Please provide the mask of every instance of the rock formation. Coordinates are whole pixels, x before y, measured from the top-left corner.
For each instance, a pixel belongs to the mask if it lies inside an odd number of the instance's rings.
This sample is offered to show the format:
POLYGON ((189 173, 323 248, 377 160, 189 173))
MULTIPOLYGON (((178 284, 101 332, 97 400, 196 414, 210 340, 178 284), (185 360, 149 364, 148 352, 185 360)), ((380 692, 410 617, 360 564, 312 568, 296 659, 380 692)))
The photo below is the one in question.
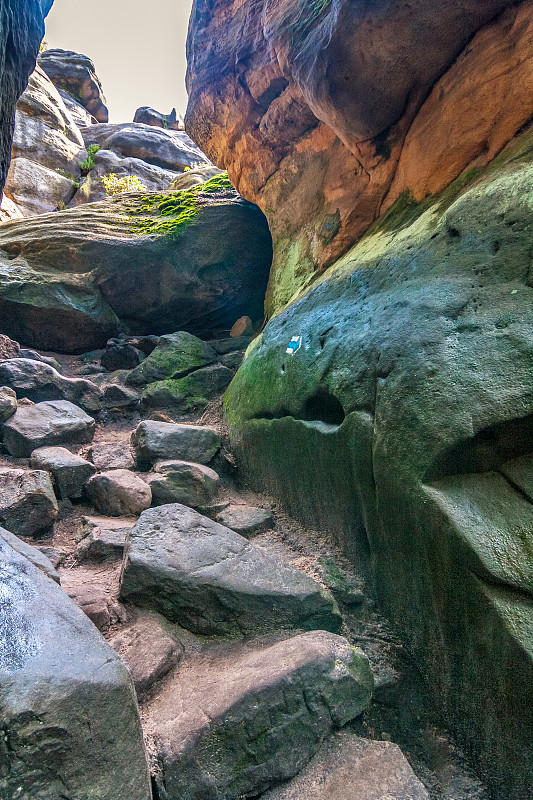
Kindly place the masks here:
POLYGON ((328 530, 354 563, 364 564, 376 597, 415 656, 444 713, 499 800, 527 800, 533 790, 532 713, 528 695, 533 677, 531 509, 532 301, 530 203, 533 180, 531 168, 531 99, 533 2, 486 2, 412 3, 284 2, 195 1, 190 31, 187 130, 215 163, 226 168, 242 195, 263 207, 273 236, 274 256, 266 307, 275 316, 252 346, 226 396, 226 412, 241 472, 256 487, 265 487, 306 523, 328 530))
POLYGON ((0 191, 3 189, 9 165, 16 103, 23 91, 29 76, 35 66, 35 62, 44 33, 44 19, 51 7, 53 0, 18 0, 3 3, 0 12, 1 25, 0 46, 1 65, 0 80, 0 99, 2 110, 2 118, 0 128, 0 191))

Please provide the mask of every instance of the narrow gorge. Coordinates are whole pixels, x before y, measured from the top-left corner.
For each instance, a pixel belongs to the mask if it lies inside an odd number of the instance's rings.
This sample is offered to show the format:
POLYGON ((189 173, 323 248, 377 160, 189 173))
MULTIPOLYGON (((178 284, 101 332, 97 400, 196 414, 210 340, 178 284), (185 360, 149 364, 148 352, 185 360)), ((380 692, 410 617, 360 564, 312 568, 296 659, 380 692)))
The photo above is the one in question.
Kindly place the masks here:
POLYGON ((0 0, 0 185, 0 759, 1 800, 533 800, 533 0, 418 0, 193 0, 189 26, 186 114, 139 106, 132 121, 115 121, 98 73, 98 54, 48 47, 43 40, 51 0, 0 0))

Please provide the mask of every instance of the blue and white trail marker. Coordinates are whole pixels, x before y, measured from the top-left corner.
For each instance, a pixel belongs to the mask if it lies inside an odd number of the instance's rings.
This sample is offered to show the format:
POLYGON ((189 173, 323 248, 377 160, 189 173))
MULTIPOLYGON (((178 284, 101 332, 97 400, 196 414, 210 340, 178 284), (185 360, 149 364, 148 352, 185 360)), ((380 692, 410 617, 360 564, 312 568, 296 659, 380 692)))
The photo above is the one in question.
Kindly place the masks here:
POLYGON ((286 352, 287 354, 294 355, 300 348, 302 344, 302 336, 293 336, 290 341, 287 347, 286 352))

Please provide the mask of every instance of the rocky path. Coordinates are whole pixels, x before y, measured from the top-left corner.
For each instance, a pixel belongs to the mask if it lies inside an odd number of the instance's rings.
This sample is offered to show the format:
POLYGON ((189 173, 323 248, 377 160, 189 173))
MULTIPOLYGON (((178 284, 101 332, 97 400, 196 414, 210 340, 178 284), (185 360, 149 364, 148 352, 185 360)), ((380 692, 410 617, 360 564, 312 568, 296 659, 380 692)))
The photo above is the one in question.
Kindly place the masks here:
MULTIPOLYGON (((46 568, 125 662, 135 685, 155 800, 197 800, 264 796, 265 800, 345 800, 348 796, 376 800, 485 800, 485 794, 431 710, 422 681, 400 643, 377 612, 362 579, 325 537, 289 518, 273 499, 249 492, 238 478, 222 416, 218 369, 232 373, 242 357, 243 339, 216 341, 207 346, 187 334, 111 342, 107 350, 78 357, 31 353, 2 338, 0 409, 3 421, 3 448, 0 454, 0 522, 25 547, 51 560, 46 568)), ((78 783, 77 794, 37 793, 32 779, 47 748, 40 742, 17 777, 26 795, 7 782, 6 797, 89 797, 78 783)), ((12 548, 14 539, 7 532, 0 541, 12 548)), ((112 798, 102 788, 97 798, 112 798)))

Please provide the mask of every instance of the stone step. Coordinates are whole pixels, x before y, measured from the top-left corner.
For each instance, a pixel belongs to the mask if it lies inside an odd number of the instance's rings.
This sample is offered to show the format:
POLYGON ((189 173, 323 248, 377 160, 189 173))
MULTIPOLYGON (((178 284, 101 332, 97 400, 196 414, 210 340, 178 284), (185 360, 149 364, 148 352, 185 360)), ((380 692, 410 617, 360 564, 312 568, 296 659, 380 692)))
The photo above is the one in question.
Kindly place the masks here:
POLYGON ((288 565, 238 534, 183 505, 170 503, 144 512, 131 532, 126 547, 120 593, 121 599, 142 607, 158 611, 171 620, 196 633, 235 636, 289 628, 339 630, 342 620, 333 597, 312 578, 288 565))
POLYGON ((320 630, 273 643, 259 642, 215 648, 211 656, 196 656, 180 665, 173 678, 159 690, 156 698, 144 707, 145 732, 151 742, 148 749, 155 750, 159 771, 155 778, 161 797, 176 800, 232 800, 257 795, 275 783, 294 776, 315 753, 326 736, 360 714, 370 702, 373 682, 368 660, 342 637, 320 630))

